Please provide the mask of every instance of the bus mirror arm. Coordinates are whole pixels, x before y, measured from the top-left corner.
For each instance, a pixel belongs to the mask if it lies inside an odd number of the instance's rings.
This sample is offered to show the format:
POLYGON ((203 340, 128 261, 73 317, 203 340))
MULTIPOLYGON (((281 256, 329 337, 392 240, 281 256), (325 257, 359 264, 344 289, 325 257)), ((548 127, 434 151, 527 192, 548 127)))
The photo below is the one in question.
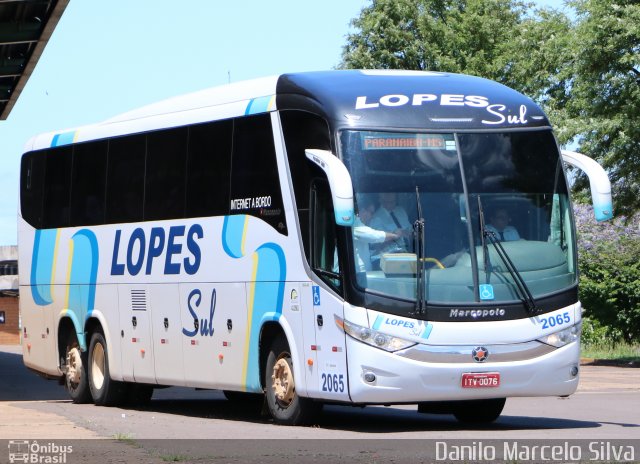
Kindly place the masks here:
POLYGON ((583 171, 589 178, 595 217, 597 221, 605 221, 613 218, 613 207, 610 181, 606 172, 601 165, 591 158, 582 154, 565 150, 561 150, 563 161, 583 171))
POLYGON ((305 152, 307 158, 322 169, 326 174, 329 184, 334 208, 336 224, 343 226, 353 226, 354 222, 354 212, 353 189, 351 177, 346 167, 339 158, 329 151, 316 149, 306 149, 305 152))

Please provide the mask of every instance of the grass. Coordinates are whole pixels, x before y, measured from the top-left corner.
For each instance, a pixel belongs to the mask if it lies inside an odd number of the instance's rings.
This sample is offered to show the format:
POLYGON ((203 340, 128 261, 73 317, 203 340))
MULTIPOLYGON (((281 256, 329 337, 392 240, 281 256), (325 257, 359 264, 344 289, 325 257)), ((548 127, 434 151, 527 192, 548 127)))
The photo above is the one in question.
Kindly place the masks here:
POLYGON ((589 358, 601 360, 617 361, 627 363, 640 363, 640 344, 619 343, 613 344, 611 343, 601 342, 599 343, 583 344, 581 356, 584 358, 589 358))
POLYGON ((135 441, 132 435, 131 434, 123 433, 117 433, 113 435, 113 438, 118 441, 126 443, 133 445, 135 445, 135 441))
POLYGON ((161 455, 160 458, 165 462, 178 462, 185 461, 190 458, 186 457, 188 456, 178 455, 161 455))

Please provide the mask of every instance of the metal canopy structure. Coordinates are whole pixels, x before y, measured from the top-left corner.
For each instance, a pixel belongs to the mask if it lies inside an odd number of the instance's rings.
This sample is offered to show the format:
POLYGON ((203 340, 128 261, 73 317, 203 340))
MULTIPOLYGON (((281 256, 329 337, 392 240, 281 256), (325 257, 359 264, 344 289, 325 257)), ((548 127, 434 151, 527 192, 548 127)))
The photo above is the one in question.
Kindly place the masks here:
POLYGON ((8 116, 25 86, 58 22, 70 0, 0 0, 0 120, 5 120, 8 116))

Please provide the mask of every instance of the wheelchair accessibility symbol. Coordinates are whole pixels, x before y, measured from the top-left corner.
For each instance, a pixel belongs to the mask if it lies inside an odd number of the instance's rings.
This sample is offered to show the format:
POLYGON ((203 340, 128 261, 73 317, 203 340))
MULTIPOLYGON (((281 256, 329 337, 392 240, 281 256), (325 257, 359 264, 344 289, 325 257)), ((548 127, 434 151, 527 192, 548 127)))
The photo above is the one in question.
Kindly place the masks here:
POLYGON ((319 286, 312 286, 313 296, 313 305, 315 306, 319 306, 320 304, 320 290, 319 286))
POLYGON ((480 299, 483 300, 491 300, 495 299, 493 286, 489 284, 481 284, 479 287, 480 299))

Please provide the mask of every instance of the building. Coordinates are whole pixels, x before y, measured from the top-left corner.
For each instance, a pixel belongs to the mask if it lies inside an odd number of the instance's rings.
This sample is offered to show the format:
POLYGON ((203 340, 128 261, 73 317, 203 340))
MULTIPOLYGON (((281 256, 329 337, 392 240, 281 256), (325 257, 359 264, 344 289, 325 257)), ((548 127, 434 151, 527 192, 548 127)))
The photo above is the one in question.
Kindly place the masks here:
POLYGON ((13 108, 33 71, 69 1, 70 0, 0 0, 0 120, 5 120, 13 108))
POLYGON ((0 345, 13 344, 20 344, 20 325, 18 287, 18 266, 17 261, 18 257, 17 246, 0 246, 0 345))

